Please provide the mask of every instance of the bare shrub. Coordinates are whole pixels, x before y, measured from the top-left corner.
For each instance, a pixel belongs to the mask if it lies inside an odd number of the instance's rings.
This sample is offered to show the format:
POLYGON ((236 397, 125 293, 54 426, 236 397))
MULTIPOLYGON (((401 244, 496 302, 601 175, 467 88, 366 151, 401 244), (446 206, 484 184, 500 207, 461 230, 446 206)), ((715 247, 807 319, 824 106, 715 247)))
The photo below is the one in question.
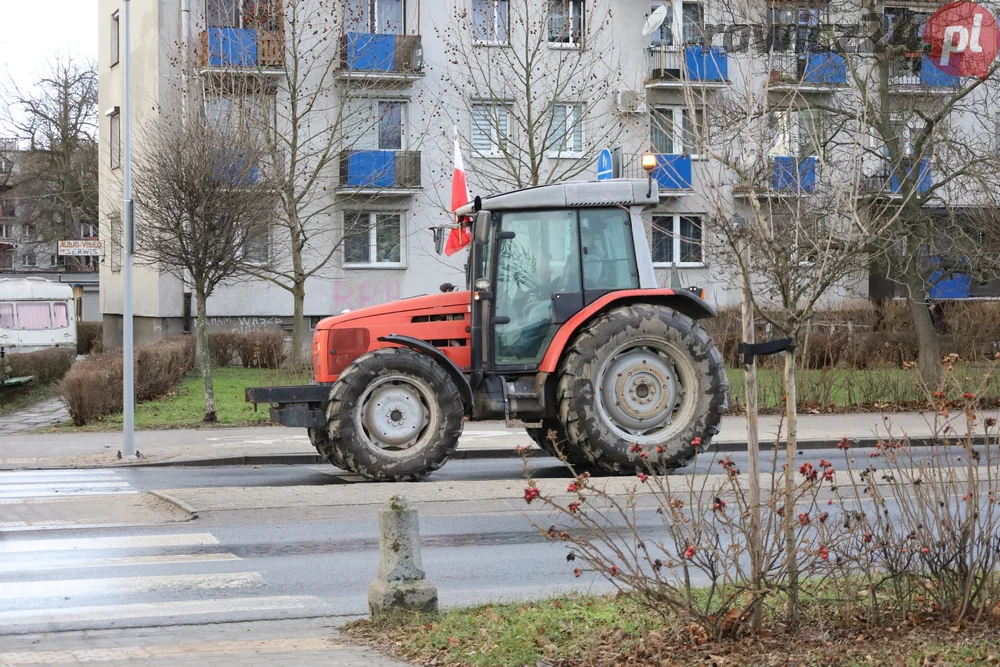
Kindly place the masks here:
POLYGON ((76 323, 77 333, 77 354, 85 355, 103 349, 103 322, 85 322, 81 321, 76 323))
POLYGON ((10 374, 15 377, 34 376, 34 382, 46 384, 60 380, 68 371, 72 365, 75 357, 74 351, 64 348, 52 348, 28 353, 6 355, 6 359, 11 369, 10 374))
POLYGON ((285 346, 284 333, 278 329, 269 331, 255 332, 240 335, 236 342, 236 351, 243 368, 264 368, 275 369, 280 368, 286 357, 284 350, 285 346))
POLYGON ((209 342, 209 352, 212 364, 216 367, 228 367, 237 359, 238 351, 243 334, 222 332, 210 335, 209 342))

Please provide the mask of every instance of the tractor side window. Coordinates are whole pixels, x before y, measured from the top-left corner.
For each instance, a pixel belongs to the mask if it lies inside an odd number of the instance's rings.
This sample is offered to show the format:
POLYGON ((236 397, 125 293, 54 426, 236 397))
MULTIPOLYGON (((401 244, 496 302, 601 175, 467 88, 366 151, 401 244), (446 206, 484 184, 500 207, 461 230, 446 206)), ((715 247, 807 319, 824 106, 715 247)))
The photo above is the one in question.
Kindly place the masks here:
POLYGON ((581 291, 577 211, 508 212, 502 218, 501 231, 513 233, 513 238, 501 238, 498 249, 495 313, 500 322, 495 325, 494 339, 495 363, 500 364, 533 364, 539 362, 559 326, 553 322, 553 296, 559 293, 577 293, 581 291))
POLYGON ((580 229, 583 258, 583 276, 584 290, 588 292, 605 292, 614 290, 639 288, 639 286, 629 214, 625 209, 584 209, 580 211, 580 229))

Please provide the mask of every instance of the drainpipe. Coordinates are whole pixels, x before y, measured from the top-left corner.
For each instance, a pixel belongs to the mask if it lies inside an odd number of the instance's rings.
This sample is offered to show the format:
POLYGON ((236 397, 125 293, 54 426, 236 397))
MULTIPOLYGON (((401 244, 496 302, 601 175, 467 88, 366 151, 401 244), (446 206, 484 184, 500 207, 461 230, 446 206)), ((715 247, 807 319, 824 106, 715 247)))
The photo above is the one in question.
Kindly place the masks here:
POLYGON ((188 123, 189 91, 190 49, 190 0, 181 0, 181 39, 182 61, 182 74, 181 78, 182 86, 182 96, 181 100, 182 106, 182 122, 185 126, 188 123))

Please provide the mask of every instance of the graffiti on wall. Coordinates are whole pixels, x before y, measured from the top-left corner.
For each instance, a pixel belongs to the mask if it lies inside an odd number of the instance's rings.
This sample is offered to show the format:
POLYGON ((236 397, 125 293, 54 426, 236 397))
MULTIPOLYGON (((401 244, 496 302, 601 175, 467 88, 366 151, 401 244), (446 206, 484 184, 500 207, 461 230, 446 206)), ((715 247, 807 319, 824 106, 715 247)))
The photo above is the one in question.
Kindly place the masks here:
POLYGON ((215 331, 228 331, 234 333, 247 333, 280 327, 282 323, 282 318, 274 316, 265 317, 260 316, 230 317, 207 317, 209 329, 215 331))
POLYGON ((372 278, 365 280, 335 280, 333 284, 333 314, 338 314, 346 309, 352 310, 399 300, 402 294, 402 278, 372 278))

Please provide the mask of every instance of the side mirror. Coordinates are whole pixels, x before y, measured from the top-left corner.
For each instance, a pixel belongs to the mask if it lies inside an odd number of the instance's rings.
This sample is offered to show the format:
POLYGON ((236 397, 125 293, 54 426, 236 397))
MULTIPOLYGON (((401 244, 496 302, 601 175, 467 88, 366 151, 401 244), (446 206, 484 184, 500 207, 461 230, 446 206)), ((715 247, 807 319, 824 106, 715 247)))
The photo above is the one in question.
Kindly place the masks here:
POLYGON ((443 254, 446 239, 445 236, 445 227, 434 227, 432 228, 435 250, 438 255, 443 254))
POLYGON ((455 286, 449 282, 445 282, 438 287, 442 293, 447 293, 451 292, 455 290, 455 286))
POLYGON ((487 211, 481 210, 476 213, 473 226, 474 240, 476 244, 481 246, 486 244, 488 240, 491 223, 491 214, 487 211))

